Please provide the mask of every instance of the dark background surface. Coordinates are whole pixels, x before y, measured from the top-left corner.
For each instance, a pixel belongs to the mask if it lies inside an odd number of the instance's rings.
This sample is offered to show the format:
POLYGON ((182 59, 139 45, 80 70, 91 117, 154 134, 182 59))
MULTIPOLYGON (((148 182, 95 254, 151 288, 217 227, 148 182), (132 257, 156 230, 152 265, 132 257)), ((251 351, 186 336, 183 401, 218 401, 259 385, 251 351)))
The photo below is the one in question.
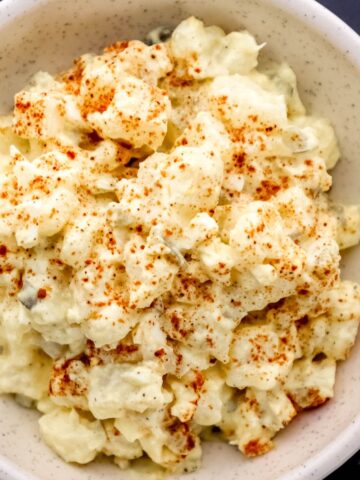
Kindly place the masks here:
MULTIPOLYGON (((355 30, 360 35, 360 0, 318 0, 318 2, 322 4, 341 18, 355 30)), ((360 451, 343 466, 329 476, 326 480, 360 480, 360 451)))
POLYGON ((360 0, 318 0, 318 4, 319 2, 335 13, 347 23, 355 30, 360 34, 360 0))
MULTIPOLYGON (((341 18, 355 30, 356 32, 360 34, 360 0, 316 0, 322 4, 341 18)), ((329 476, 326 480, 360 480, 360 451, 344 465, 335 472, 329 476)))

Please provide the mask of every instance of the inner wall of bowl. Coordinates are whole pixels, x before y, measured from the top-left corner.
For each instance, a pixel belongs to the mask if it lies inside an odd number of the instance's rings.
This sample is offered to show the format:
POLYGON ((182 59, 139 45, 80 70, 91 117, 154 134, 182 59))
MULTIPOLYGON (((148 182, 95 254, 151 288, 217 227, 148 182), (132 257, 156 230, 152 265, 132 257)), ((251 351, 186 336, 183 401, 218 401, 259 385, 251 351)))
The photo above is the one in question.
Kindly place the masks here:
MULTIPOLYGON (((38 1, 6 2, 0 14, 1 48, 0 55, 0 107, 3 113, 11 108, 13 95, 40 69, 55 72, 68 67, 74 58, 87 51, 99 51, 102 46, 122 38, 143 38, 149 30, 159 25, 174 26, 189 15, 196 15, 209 24, 217 24, 228 30, 245 27, 256 36, 259 43, 266 41, 267 45, 262 55, 288 62, 295 70, 299 81, 301 94, 310 110, 330 118, 335 126, 340 140, 343 157, 335 172, 333 195, 345 202, 360 203, 359 175, 360 167, 357 157, 360 150, 359 121, 360 93, 355 70, 339 52, 316 34, 303 25, 301 21, 275 8, 272 1, 222 0, 194 0, 172 1, 168 0, 138 1, 84 0, 38 1), (6 13, 14 13, 17 8, 17 19, 5 23, 6 13)), ((221 476, 228 480, 243 479, 257 479, 260 471, 263 480, 274 480, 319 454, 355 420, 360 402, 360 372, 356 366, 360 361, 360 346, 359 341, 351 358, 339 368, 335 399, 322 408, 300 416, 278 437, 276 449, 268 455, 252 460, 244 460, 236 450, 225 445, 213 444, 205 445, 204 469, 187 476, 188 480, 215 480, 221 476)), ((94 465, 80 468, 64 464, 39 441, 36 414, 21 408, 4 397, 0 402, 0 454, 39 479, 47 480, 124 479, 130 477, 108 463, 98 462, 94 465)), ((360 281, 360 249, 355 249, 344 256, 344 276, 360 281)))

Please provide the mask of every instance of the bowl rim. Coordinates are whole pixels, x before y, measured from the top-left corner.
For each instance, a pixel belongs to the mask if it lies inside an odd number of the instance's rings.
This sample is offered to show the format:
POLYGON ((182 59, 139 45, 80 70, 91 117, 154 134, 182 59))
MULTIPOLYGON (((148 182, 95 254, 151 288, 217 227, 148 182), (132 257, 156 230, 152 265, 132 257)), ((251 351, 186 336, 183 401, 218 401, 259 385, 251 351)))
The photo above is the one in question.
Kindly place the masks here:
MULTIPOLYGON (((297 18, 314 31, 322 35, 336 50, 341 52, 357 69, 360 74, 360 36, 348 25, 335 14, 323 5, 314 0, 267 0, 269 4, 297 18)), ((294 468, 281 476, 276 480, 321 480, 339 467, 360 449, 360 412, 349 426, 334 440, 314 456, 309 458, 305 463, 294 468)), ((47 0, 3 0, 0 4, 0 29, 18 17, 22 16, 32 9, 47 3, 47 0)), ((5 480, 38 480, 34 476, 30 475, 15 464, 0 454, 0 474, 5 473, 5 480)))

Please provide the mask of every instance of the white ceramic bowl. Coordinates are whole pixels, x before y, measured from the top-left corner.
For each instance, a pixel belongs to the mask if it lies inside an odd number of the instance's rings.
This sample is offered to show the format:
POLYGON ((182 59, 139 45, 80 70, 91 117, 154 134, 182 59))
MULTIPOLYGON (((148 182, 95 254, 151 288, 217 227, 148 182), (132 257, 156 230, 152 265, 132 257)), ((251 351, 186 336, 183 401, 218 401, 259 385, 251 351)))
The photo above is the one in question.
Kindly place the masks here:
MULTIPOLYGON (((160 24, 174 26, 182 19, 192 14, 203 18, 208 24, 215 23, 229 30, 245 27, 255 34, 260 42, 269 42, 264 54, 289 62, 297 73, 302 95, 309 108, 331 119, 337 130, 343 153, 342 163, 336 168, 334 195, 348 202, 360 202, 360 163, 357 158, 360 147, 360 81, 360 41, 358 36, 336 17, 312 0, 86 0, 3 0, 0 4, 0 109, 5 110, 11 107, 13 94, 22 87, 30 75, 40 69, 56 71, 69 65, 73 58, 84 52, 98 50, 107 43, 124 38, 142 38, 147 31, 160 24)), ((206 445, 203 467, 199 472, 188 475, 186 480, 251 480, 275 480, 322 479, 360 448, 360 340, 348 361, 338 368, 335 398, 322 408, 301 415, 277 438, 277 448, 265 456, 247 461, 233 448, 220 444, 206 445)), ((23 409, 7 398, 1 398, 0 403, 0 480, 109 480, 130 478, 108 462, 100 462, 81 468, 64 464, 38 439, 37 413, 23 409)), ((346 254, 343 262, 345 276, 360 281, 360 248, 346 254)))

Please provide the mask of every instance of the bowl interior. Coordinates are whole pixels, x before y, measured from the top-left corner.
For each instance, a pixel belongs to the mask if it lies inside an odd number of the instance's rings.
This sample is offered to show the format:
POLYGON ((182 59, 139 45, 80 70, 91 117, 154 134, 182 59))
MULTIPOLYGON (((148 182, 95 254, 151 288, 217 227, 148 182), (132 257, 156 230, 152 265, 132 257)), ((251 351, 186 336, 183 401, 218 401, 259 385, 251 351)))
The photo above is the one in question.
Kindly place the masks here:
MULTIPOLYGON (((217 24, 228 30, 244 27, 257 36, 258 42, 268 42, 262 56, 287 61, 296 71, 302 96, 309 109, 331 119, 336 128, 343 154, 342 161, 335 170, 333 196, 346 202, 360 203, 360 163, 357 158, 360 149, 359 122, 358 114, 360 110, 359 67, 352 65, 348 58, 326 39, 309 26, 309 17, 318 15, 320 8, 310 1, 242 0, 174 0, 132 0, 75 0, 49 1, 29 0, 25 1, 5 0, 0 7, 0 30, 1 38, 0 61, 0 108, 3 114, 11 108, 13 94, 23 86, 32 74, 41 69, 54 73, 69 66, 74 58, 87 51, 96 51, 115 40, 126 38, 143 38, 147 31, 159 25, 174 26, 189 15, 201 17, 208 24, 217 24), (298 13, 304 11, 304 18, 298 13)), ((233 448, 220 444, 205 445, 204 467, 198 472, 187 476, 187 480, 243 479, 259 479, 259 471, 263 480, 309 478, 322 478, 360 446, 360 420, 358 416, 360 393, 360 344, 359 340, 351 358, 338 369, 335 398, 322 408, 299 416, 276 440, 277 448, 267 455, 253 460, 246 460, 233 448)), ((39 440, 36 413, 19 407, 7 398, 0 398, 0 478, 31 478, 47 480, 62 480, 125 479, 130 477, 107 462, 100 461, 82 468, 64 464, 39 440), (4 471, 12 471, 11 476, 7 477, 4 471)), ((344 277, 360 281, 360 249, 354 249, 343 256, 344 277)), ((342 25, 323 12, 320 21, 323 30, 342 29, 342 25)))

